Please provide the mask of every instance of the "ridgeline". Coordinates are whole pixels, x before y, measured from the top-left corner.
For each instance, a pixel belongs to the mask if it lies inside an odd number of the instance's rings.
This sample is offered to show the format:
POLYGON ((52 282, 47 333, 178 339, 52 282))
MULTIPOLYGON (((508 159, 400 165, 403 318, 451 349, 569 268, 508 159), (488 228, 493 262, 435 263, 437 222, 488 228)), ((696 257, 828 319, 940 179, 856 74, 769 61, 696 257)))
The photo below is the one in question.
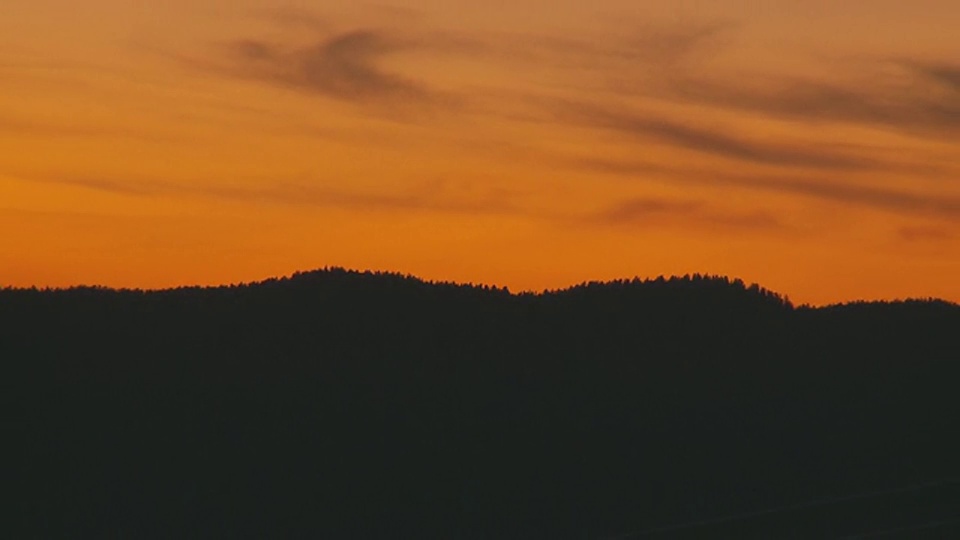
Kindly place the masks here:
POLYGON ((776 293, 725 278, 694 276, 595 283, 539 294, 513 294, 505 289, 429 282, 399 275, 329 269, 246 285, 143 292, 97 288, 0 290, 0 350, 6 399, 14 416, 6 445, 13 450, 14 504, 7 519, 11 538, 507 538, 839 537, 873 531, 926 527, 940 535, 960 513, 958 421, 960 417, 960 306, 936 300, 797 307, 776 293))

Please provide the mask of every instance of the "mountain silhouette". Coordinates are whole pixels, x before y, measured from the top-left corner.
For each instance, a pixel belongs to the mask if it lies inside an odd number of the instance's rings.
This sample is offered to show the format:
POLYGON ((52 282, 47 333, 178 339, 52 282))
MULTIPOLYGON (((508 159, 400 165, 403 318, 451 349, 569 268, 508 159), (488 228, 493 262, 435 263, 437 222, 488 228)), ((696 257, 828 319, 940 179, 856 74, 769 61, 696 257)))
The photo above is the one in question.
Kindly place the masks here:
POLYGON ((10 538, 509 538, 839 537, 889 530, 946 534, 960 513, 960 440, 955 433, 960 411, 960 305, 933 300, 799 307, 767 289, 722 277, 692 276, 582 284, 565 290, 517 294, 495 287, 433 283, 397 274, 328 269, 245 285, 151 291, 78 288, 60 290, 8 289, 0 291, 0 358, 3 362, 15 504, 9 508, 10 538))

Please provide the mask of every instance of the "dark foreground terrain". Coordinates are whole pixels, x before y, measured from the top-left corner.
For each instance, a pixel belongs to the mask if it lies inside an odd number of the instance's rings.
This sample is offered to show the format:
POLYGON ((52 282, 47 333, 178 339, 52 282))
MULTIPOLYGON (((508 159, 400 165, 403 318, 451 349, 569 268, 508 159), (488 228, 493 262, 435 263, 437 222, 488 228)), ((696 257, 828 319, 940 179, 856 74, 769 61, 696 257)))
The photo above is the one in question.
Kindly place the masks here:
POLYGON ((770 292, 723 279, 701 277, 594 284, 542 295, 514 295, 498 289, 424 283, 411 277, 329 270, 246 286, 149 292, 96 289, 0 291, 0 361, 5 409, 5 491, 12 495, 0 521, 6 538, 726 538, 960 538, 960 393, 960 306, 934 301, 797 308, 770 292))

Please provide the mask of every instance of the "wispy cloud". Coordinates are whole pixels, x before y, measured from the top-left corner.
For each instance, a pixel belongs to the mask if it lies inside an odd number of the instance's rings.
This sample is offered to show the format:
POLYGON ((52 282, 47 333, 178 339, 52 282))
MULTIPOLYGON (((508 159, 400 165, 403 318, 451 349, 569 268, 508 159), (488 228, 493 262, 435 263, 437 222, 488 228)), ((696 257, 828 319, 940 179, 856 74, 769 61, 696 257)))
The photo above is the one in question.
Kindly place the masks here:
POLYGON ((900 228, 897 232, 900 238, 909 242, 939 242, 950 241, 956 239, 956 235, 950 230, 944 227, 922 226, 906 226, 900 228))
POLYGON ((290 206, 347 209, 354 211, 383 212, 394 211, 486 215, 525 214, 525 210, 512 203, 508 193, 493 189, 478 193, 474 192, 466 196, 435 182, 413 184, 404 189, 391 192, 350 190, 304 180, 265 179, 241 184, 227 184, 205 180, 175 182, 139 176, 121 177, 69 174, 9 175, 25 182, 38 182, 66 185, 127 196, 191 198, 211 199, 237 203, 284 205, 290 206))
POLYGON ((715 75, 676 73, 672 78, 640 90, 663 99, 763 115, 768 117, 811 122, 832 122, 882 127, 921 134, 954 133, 960 130, 960 66, 944 63, 932 63, 908 60, 903 61, 864 62, 833 76, 826 74, 816 78, 800 76, 776 76, 763 73, 715 75))
POLYGON ((465 198, 431 192, 429 187, 417 186, 398 192, 373 192, 351 191, 323 186, 313 186, 301 183, 275 183, 271 185, 259 185, 255 187, 222 186, 218 187, 205 187, 195 193, 202 196, 241 202, 271 203, 297 206, 339 208, 360 211, 389 211, 443 213, 481 215, 497 215, 518 214, 523 212, 497 193, 491 192, 485 196, 465 198))
POLYGON ((922 64, 924 63, 913 62, 914 69, 930 78, 943 84, 959 94, 956 97, 958 102, 960 102, 960 65, 956 64, 934 63, 922 64))
POLYGON ((262 21, 267 21, 277 26, 287 29, 304 29, 314 31, 327 30, 332 26, 332 22, 327 18, 313 11, 296 7, 289 5, 252 10, 251 15, 256 19, 262 21))
POLYGON ((283 45, 252 39, 239 40, 229 45, 234 71, 239 74, 273 84, 290 87, 344 101, 367 103, 422 103, 435 97, 435 93, 421 83, 394 72, 383 66, 384 58, 415 47, 413 42, 397 38, 387 32, 375 30, 355 30, 334 35, 306 45, 289 48, 283 45))
MULTIPOLYGON (((391 66, 393 57, 412 53, 437 57, 456 55, 460 60, 514 73, 521 77, 542 77, 543 86, 580 86, 584 73, 590 72, 612 83, 623 69, 640 65, 651 67, 676 64, 705 51, 731 26, 727 23, 631 25, 599 40, 587 35, 506 32, 450 31, 428 27, 421 21, 400 27, 395 19, 419 18, 417 14, 397 15, 377 27, 363 26, 345 31, 334 30, 336 23, 310 12, 281 9, 270 10, 261 17, 276 26, 284 37, 268 39, 248 36, 226 44, 226 55, 202 60, 180 58, 196 67, 259 80, 266 83, 297 89, 340 100, 367 104, 430 103, 457 101, 452 94, 439 91, 427 81, 414 78, 391 66)), ((467 100, 480 97, 471 94, 496 88, 506 92, 517 90, 510 79, 465 80, 460 98, 467 100)))
POLYGON ((717 181, 731 185, 769 191, 799 195, 848 204, 869 207, 902 213, 947 218, 954 220, 960 219, 960 197, 918 193, 851 183, 838 180, 812 180, 794 177, 758 177, 727 175, 720 175, 717 181))
POLYGON ((141 176, 143 175, 118 176, 75 173, 31 173, 5 172, 6 177, 26 183, 53 184, 75 187, 108 193, 127 196, 142 196, 151 197, 161 195, 176 195, 190 192, 193 188, 186 184, 182 184, 141 176))
MULTIPOLYGON (((628 163, 599 159, 587 160, 577 166, 618 175, 652 174, 674 182, 778 193, 895 212, 960 219, 960 201, 953 197, 870 184, 864 173, 925 175, 929 172, 903 160, 923 161, 924 155, 901 155, 848 143, 840 144, 817 131, 817 123, 834 122, 940 134, 960 130, 960 67, 949 63, 902 60, 862 62, 848 72, 819 70, 820 75, 773 75, 760 69, 755 73, 722 72, 724 63, 710 64, 692 60, 713 54, 738 25, 729 22, 679 25, 641 25, 592 42, 586 35, 538 35, 440 32, 417 26, 413 29, 367 28, 331 33, 330 26, 320 30, 322 37, 306 41, 239 39, 227 45, 228 73, 345 102, 389 108, 405 104, 436 104, 444 98, 429 82, 406 75, 393 59, 400 54, 458 54, 471 61, 515 68, 520 77, 542 78, 543 85, 524 85, 510 78, 492 79, 497 103, 482 112, 503 122, 551 123, 558 129, 600 129, 630 145, 659 144, 730 161, 730 165, 762 166, 778 174, 665 170, 663 165, 628 163), (774 132, 762 138, 745 133, 741 117, 758 116, 790 122, 794 129, 789 139, 774 132), (663 100, 682 107, 663 107, 663 100)), ((419 196, 413 199, 374 196, 362 204, 415 208, 433 203, 419 196)), ((464 84, 461 104, 482 99, 480 87, 464 84)), ((349 206, 351 197, 316 193, 305 200, 334 200, 349 206)), ((706 219, 707 211, 676 208, 670 213, 706 219)), ((267 200, 282 200, 296 189, 260 193, 267 200)), ((729 220, 758 224, 769 218, 758 214, 729 220)), ((477 114, 480 110, 461 106, 460 113, 477 114)), ((605 218, 612 223, 618 214, 611 208, 605 218)), ((618 211, 631 215, 626 205, 618 211)))
POLYGON ((732 25, 720 21, 707 23, 673 24, 630 24, 608 33, 601 38, 572 34, 503 33, 463 36, 464 41, 474 45, 471 52, 501 62, 534 64, 539 68, 546 66, 565 71, 605 71, 607 81, 617 80, 622 71, 666 67, 673 68, 712 50, 732 25))
POLYGON ((619 201, 606 208, 587 216, 587 221, 595 224, 624 227, 644 227, 669 225, 676 227, 689 227, 715 231, 758 232, 785 231, 789 228, 772 214, 762 211, 737 212, 715 208, 700 200, 675 200, 663 198, 639 197, 619 201))
POLYGON ((45 139, 53 139, 65 137, 86 139, 95 138, 118 139, 135 139, 148 142, 167 141, 172 139, 161 134, 141 129, 120 127, 109 127, 97 125, 74 123, 66 123, 60 124, 48 121, 0 115, 0 133, 11 133, 21 137, 33 137, 45 139))
POLYGON ((960 197, 935 193, 924 193, 867 185, 842 178, 817 178, 786 173, 778 175, 768 174, 742 174, 718 171, 713 172, 679 168, 672 170, 641 162, 634 164, 627 161, 596 159, 585 159, 574 162, 580 167, 591 171, 626 176, 641 177, 645 179, 664 182, 674 185, 690 185, 740 189, 794 195, 826 201, 905 214, 960 220, 960 197))
POLYGON ((711 21, 713 22, 664 25, 645 24, 635 27, 628 33, 628 37, 622 40, 619 48, 625 52, 624 57, 631 60, 642 59, 652 63, 665 63, 673 65, 679 62, 700 56, 715 49, 736 25, 728 21, 711 21))
POLYGON ((712 129, 667 118, 654 113, 643 114, 623 109, 614 109, 606 106, 569 102, 563 102, 554 106, 558 120, 591 127, 606 129, 632 137, 659 142, 698 152, 715 155, 729 159, 769 165, 831 169, 867 169, 879 167, 879 163, 873 159, 839 153, 833 150, 809 145, 763 143, 731 135, 732 127, 726 130, 712 129))

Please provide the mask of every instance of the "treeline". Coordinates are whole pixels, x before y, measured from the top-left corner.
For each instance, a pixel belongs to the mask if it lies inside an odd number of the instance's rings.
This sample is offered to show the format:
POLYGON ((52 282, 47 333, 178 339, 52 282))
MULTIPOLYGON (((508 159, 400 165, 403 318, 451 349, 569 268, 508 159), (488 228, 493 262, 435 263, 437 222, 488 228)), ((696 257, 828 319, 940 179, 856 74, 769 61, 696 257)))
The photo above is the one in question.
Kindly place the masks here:
MULTIPOLYGON (((0 357, 14 419, 10 446, 19 452, 18 538, 241 538, 282 537, 391 538, 591 538, 957 475, 960 354, 960 306, 938 301, 855 304, 818 309, 793 306, 787 299, 754 285, 711 275, 593 283, 540 294, 513 294, 502 288, 426 282, 402 275, 328 269, 245 285, 146 292, 97 288, 0 290, 0 357)), ((800 537, 852 534, 865 524, 834 517, 788 525, 800 537)))

